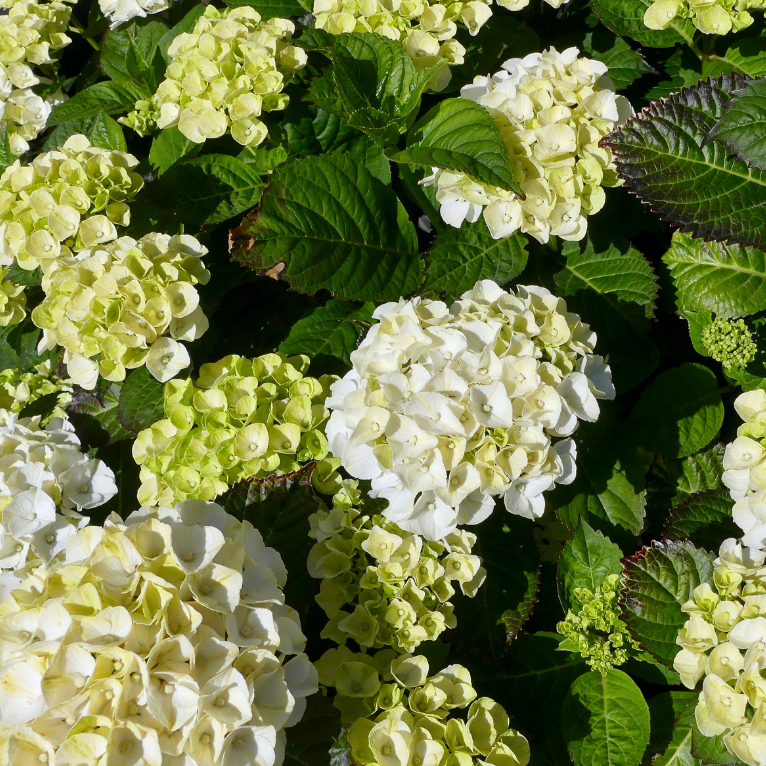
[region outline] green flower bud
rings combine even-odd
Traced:
[[[722,317],[717,317],[702,330],[702,342],[709,355],[719,362],[727,369],[734,367],[743,368],[756,357],[757,350],[751,332],[743,319],[734,320]]]

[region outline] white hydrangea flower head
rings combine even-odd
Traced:
[[[163,129],[176,126],[185,137],[197,144],[229,132],[240,145],[258,146],[267,136],[267,127],[259,118],[262,113],[286,108],[290,98],[282,92],[289,79],[307,63],[306,51],[288,43],[295,29],[293,22],[277,17],[264,22],[252,7],[244,6],[219,11],[209,4],[191,32],[180,34],[167,49],[171,60],[163,81],[150,101],[138,101],[135,111],[119,120],[143,135],[157,128]]]
[[[382,514],[406,530],[440,541],[460,524],[477,524],[492,513],[495,497],[502,495],[507,511],[532,519],[544,514],[544,493],[556,483],[570,483],[575,477],[576,444],[569,438],[581,420],[593,422],[599,417],[599,399],[614,399],[610,367],[594,352],[596,336],[578,315],[568,312],[565,301],[541,287],[530,286],[508,291],[485,279],[449,307],[441,301],[414,299],[381,305],[372,315],[378,320],[351,357],[353,369],[332,387],[327,405],[332,411],[326,432],[331,451],[354,478],[372,480],[371,497],[383,497],[390,503]]]
[[[297,612],[285,604],[283,589],[288,574],[278,553],[267,546],[252,524],[238,521],[216,504],[189,500],[173,508],[143,508],[124,521],[113,514],[102,527],[82,527],[67,541],[66,551],[53,562],[34,567],[0,607],[0,763],[85,764],[90,766],[186,764],[278,766],[283,759],[286,728],[300,721],[308,697],[317,690],[317,673],[303,652],[305,644]]]
[[[127,153],[94,147],[86,136],[78,134],[69,137],[59,149],[39,155],[27,166],[17,161],[10,165],[0,177],[0,266],[9,266],[16,261],[23,269],[32,270],[41,267],[46,271],[60,258],[71,257],[73,250],[81,250],[118,239],[117,226],[126,226],[130,221],[130,212],[127,203],[143,186],[143,178],[131,170],[139,163],[135,157]]]
[[[66,408],[71,401],[73,388],[70,380],[60,378],[53,373],[50,361],[45,361],[35,366],[34,371],[26,372],[10,368],[0,372],[0,408],[18,413],[28,405],[47,395],[57,394],[57,402],[48,419],[55,417],[67,419]],[[44,426],[47,421],[41,421]]]
[[[110,19],[110,28],[112,29],[135,18],[143,18],[167,10],[170,6],[170,0],[98,0],[100,9],[105,16]]]
[[[208,251],[193,236],[151,233],[136,241],[128,236],[66,257],[60,255],[44,273],[42,282],[45,298],[32,312],[32,321],[43,330],[39,351],[50,350],[59,345],[65,349],[64,360],[71,380],[86,389],[94,389],[100,375],[109,381],[123,381],[127,370],[144,365],[156,379],[166,382],[190,364],[189,352],[179,340],[194,341],[208,329],[208,321],[200,307],[196,284],[207,284],[209,274],[201,259]]]
[[[764,10],[765,6],[763,0],[654,0],[644,13],[643,22],[649,29],[660,30],[668,28],[674,19],[689,19],[702,34],[721,35],[740,31],[752,25],[755,20],[748,10]]]
[[[446,0],[440,3],[427,0],[319,0],[314,0],[313,12],[316,20],[316,27],[332,34],[352,33],[375,33],[400,42],[418,70],[431,66],[443,60],[448,63],[435,73],[427,85],[432,90],[441,92],[451,81],[450,66],[463,64],[466,51],[463,45],[455,39],[459,25],[475,36],[492,15],[491,0]]]
[[[586,235],[588,216],[597,213],[605,203],[604,187],[620,185],[611,150],[599,147],[599,140],[634,113],[626,99],[615,94],[612,82],[606,77],[607,66],[598,61],[580,57],[578,48],[570,48],[560,53],[552,48],[544,52],[506,61],[502,70],[490,77],[481,76],[461,89],[461,96],[484,106],[494,119],[504,139],[516,178],[526,198],[521,200],[515,193],[477,182],[464,173],[434,168],[434,174],[423,179],[422,185],[435,186],[442,219],[453,227],[475,222],[482,214],[493,238],[502,239],[520,230],[545,244],[552,234],[568,241],[579,241]]]
[[[70,422],[54,417],[44,428],[40,423],[40,417],[20,418],[8,410],[0,409],[0,597],[4,598],[8,587],[17,585],[19,580],[15,572],[24,568],[29,561],[38,561],[46,564],[62,553],[77,527],[87,522],[80,512],[101,506],[113,497],[117,491],[114,474],[101,460],[90,458],[81,451],[80,443]]]
[[[734,538],[723,541],[716,560],[713,585],[703,583],[695,589],[693,598],[681,607],[690,617],[679,632],[676,643],[681,647],[674,661],[674,667],[686,688],[693,689],[703,682],[695,714],[698,727],[703,736],[722,736],[727,750],[749,766],[762,766],[766,760],[766,683],[762,675],[766,662],[766,569],[763,550],[746,547]]]
[[[722,479],[735,503],[733,509],[733,519],[743,530],[742,542],[746,546],[759,549],[766,548],[766,391],[758,388],[739,395],[734,404],[736,411],[745,422],[738,429],[737,438],[725,448],[723,463],[724,471]]]
[[[0,268],[0,326],[6,327],[20,323],[26,315],[26,294],[24,286],[17,284],[10,279],[7,279],[9,269],[7,268]]]

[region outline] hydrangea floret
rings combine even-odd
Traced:
[[[551,47],[546,52],[530,54],[522,59],[509,59],[502,65],[503,69],[491,77],[480,76],[461,89],[461,96],[484,106],[494,119],[504,139],[515,176],[525,196],[522,200],[515,193],[477,182],[464,173],[434,168],[434,173],[421,181],[425,186],[434,186],[441,217],[447,224],[459,228],[464,222],[473,223],[482,215],[493,238],[502,239],[520,230],[545,244],[553,234],[569,241],[580,241],[587,232],[587,217],[598,212],[606,202],[604,188],[620,185],[610,149],[599,147],[599,141],[633,113],[625,97],[616,95],[605,65],[598,61],[580,57],[578,48],[570,48],[560,53]]]
[[[389,504],[382,514],[405,530],[439,541],[462,524],[476,524],[491,515],[497,495],[503,497],[507,511],[532,519],[541,517],[545,508],[544,493],[556,483],[570,483],[576,475],[576,447],[571,437],[581,420],[593,422],[600,416],[598,400],[614,398],[610,367],[594,353],[596,334],[557,297],[544,288],[531,286],[508,291],[485,279],[449,307],[441,301],[416,298],[378,306],[373,315],[377,320],[351,358],[353,369],[334,385],[327,406],[333,411],[326,429],[331,451],[354,478],[371,480],[371,497],[385,498]]]
[[[735,410],[745,422],[739,426],[736,439],[726,446],[724,454],[722,482],[729,489],[731,497],[735,501],[732,512],[733,520],[745,532],[741,540],[746,547],[766,548],[766,390],[754,389],[739,396],[734,403]]]
[[[0,606],[0,763],[128,763],[158,766],[163,763],[250,764],[273,766],[282,762],[285,740],[284,728],[299,721],[304,711],[306,697],[317,690],[317,673],[303,652],[306,641],[296,611],[285,604],[283,589],[288,575],[278,552],[265,546],[261,535],[250,523],[238,521],[214,503],[188,501],[173,508],[143,508],[124,521],[112,514],[102,527],[84,526],[67,541],[66,549],[48,563],[29,568],[26,578]]]
[[[20,323],[26,315],[26,294],[24,286],[17,284],[13,280],[8,278],[9,267],[0,268],[0,326],[5,327]]]
[[[133,447],[133,457],[141,467],[138,500],[146,504],[169,504],[190,498],[212,500],[238,481],[290,473],[311,460],[319,461],[311,476],[315,487],[330,495],[341,487],[336,469],[340,461],[330,458],[323,425],[329,414],[324,403],[332,377],[303,377],[310,361],[306,356],[289,357],[279,354],[268,354],[252,359],[231,355],[217,362],[202,365],[198,380],[177,380],[166,383],[164,396],[165,418],[139,433]]]
[[[320,511],[310,517],[311,536],[318,541],[309,554],[308,571],[311,576],[322,579],[317,601],[330,619],[321,636],[342,645],[352,638],[359,646],[373,649],[390,646],[400,653],[413,652],[423,641],[436,640],[445,629],[456,626],[451,600],[458,582],[463,594],[473,598],[486,577],[480,558],[470,553],[477,536],[461,530],[450,533],[442,543],[424,541],[421,537],[405,531],[380,515],[366,515],[355,506],[356,482],[349,482],[350,486],[334,497],[332,509]]]
[[[27,166],[17,161],[9,166],[0,177],[0,266],[9,266],[16,262],[24,269],[31,270],[41,267],[46,271],[60,256],[71,256],[72,252],[106,243],[118,238],[117,226],[126,226],[130,221],[130,211],[127,203],[143,186],[143,178],[132,170],[139,162],[135,157],[126,153],[93,147],[86,135],[76,134],[68,138],[60,148],[39,155]]]
[[[52,418],[67,418],[66,408],[72,398],[72,384],[70,380],[61,378],[52,372],[51,361],[44,361],[35,366],[33,371],[26,372],[13,368],[9,368],[0,372],[0,408],[16,413],[20,412],[28,405],[45,396],[56,394],[56,404],[47,419],[41,421],[43,425]]]
[[[33,87],[51,81],[38,76],[31,66],[51,65],[54,61],[53,55],[71,42],[66,32],[71,16],[71,5],[67,2],[36,2],[32,0],[0,0],[0,125],[7,125],[9,145],[13,155],[20,155],[29,150],[28,141],[36,137],[45,127],[53,105],[65,99],[60,93],[44,98],[34,92]]]
[[[459,26],[467,29],[470,35],[475,36],[492,15],[491,0],[445,0],[441,3],[425,0],[315,0],[313,10],[318,28],[333,34],[351,33],[376,33],[400,42],[418,71],[444,60],[448,64],[436,71],[427,86],[434,91],[443,90],[451,80],[450,67],[464,63],[465,47],[455,38]]]
[[[762,0],[655,0],[644,13],[643,22],[649,28],[655,30],[666,30],[675,19],[689,19],[703,34],[720,35],[741,31],[753,24],[754,19],[749,10],[766,10],[766,2]]]
[[[573,594],[576,604],[575,608],[568,610],[565,620],[557,624],[557,632],[565,637],[565,641],[560,644],[559,649],[566,651],[576,651],[584,658],[589,666],[603,674],[610,668],[624,664],[629,658],[629,649],[639,650],[638,644],[628,635],[627,628],[620,618],[621,610],[617,603],[620,575],[613,574],[608,576],[602,585],[596,587],[595,592],[585,588],[575,588]]]
[[[208,321],[200,306],[196,285],[208,283],[209,273],[201,260],[208,250],[192,236],[151,233],[138,240],[123,237],[100,247],[93,247],[68,257],[59,257],[44,274],[42,282],[45,298],[32,312],[32,321],[44,331],[37,351],[51,350],[60,344],[65,350],[63,360],[72,381],[89,390],[94,388],[100,376],[111,381],[124,381],[127,370],[144,365],[156,379],[164,383],[190,365],[190,355],[182,341],[194,341],[208,329]]]
[[[63,551],[78,527],[87,522],[80,512],[98,507],[109,501],[117,492],[114,474],[106,464],[83,453],[73,427],[69,422],[56,417],[43,427],[40,423],[40,417],[22,418],[2,408],[0,417],[0,571],[0,597],[5,597],[8,589],[19,584],[19,577],[13,571],[22,569],[30,559],[47,563]]]
[[[209,4],[191,32],[178,35],[167,50],[171,60],[163,81],[150,101],[137,101],[136,110],[121,121],[143,135],[157,128],[163,129],[176,126],[188,140],[198,143],[230,133],[237,143],[247,146],[258,146],[267,136],[267,126],[258,118],[265,112],[285,109],[290,99],[282,90],[291,77],[306,64],[307,57],[304,50],[288,43],[295,29],[293,22],[277,17],[264,22],[253,8],[246,6],[219,11]]]
[[[753,339],[752,333],[743,319],[733,319],[722,317],[717,317],[702,330],[702,342],[709,355],[728,369],[735,367],[744,367],[756,357],[757,347]]]
[[[526,766],[530,756],[528,741],[517,731],[510,728],[509,717],[501,705],[487,697],[477,698],[469,670],[455,663],[429,677],[429,662],[425,657],[406,654],[392,659],[385,650],[372,657],[342,647],[329,650],[316,664],[321,685],[336,689],[335,705],[342,699],[351,704],[340,704],[341,711],[368,708],[370,712],[357,717],[348,730],[347,738],[354,762],[363,766],[378,764],[405,766],[409,764],[448,764],[456,766],[478,766],[485,763],[507,766]]]
[[[110,25],[112,29],[135,18],[143,18],[167,10],[170,6],[170,0],[98,0],[100,10],[110,21]]]
[[[762,766],[766,759],[766,681],[761,675],[766,663],[766,551],[746,547],[734,538],[723,541],[715,563],[713,583],[703,583],[696,588],[692,598],[681,607],[690,616],[676,638],[681,648],[674,661],[674,666],[686,688],[694,689],[702,679],[702,689],[695,711],[696,724],[705,737],[722,736],[727,750],[749,766]]]

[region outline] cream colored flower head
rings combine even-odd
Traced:
[[[123,24],[135,18],[143,18],[167,10],[170,6],[170,0],[98,0],[101,11],[110,21],[110,25],[112,29]]]
[[[71,257],[72,252],[107,243],[117,238],[117,226],[125,226],[131,221],[127,203],[143,186],[143,178],[132,170],[139,162],[130,154],[93,147],[86,136],[77,134],[69,137],[60,149],[39,155],[27,166],[17,161],[8,167],[0,178],[0,265],[9,266],[16,261],[23,269],[33,270],[41,266],[45,272],[60,258]]]
[[[305,51],[288,43],[294,31],[294,23],[276,17],[265,22],[253,8],[245,6],[219,11],[209,4],[191,32],[178,35],[167,50],[171,60],[163,81],[150,101],[139,101],[134,112],[120,120],[139,133],[176,126],[185,137],[198,144],[228,133],[239,143],[246,146],[258,146],[267,136],[267,127],[260,119],[261,113],[284,109],[290,99],[282,91],[290,78],[307,63]]]
[[[128,370],[144,365],[157,380],[165,383],[191,364],[190,355],[182,341],[194,341],[208,329],[208,321],[200,306],[196,285],[208,283],[209,273],[201,260],[208,251],[192,236],[151,233],[137,241],[126,236],[101,246],[95,244],[73,256],[59,256],[45,271],[42,282],[45,298],[32,312],[32,321],[44,331],[38,348],[42,351],[61,346],[65,349],[64,359],[70,379],[85,389],[93,389],[100,376],[111,381],[123,381]],[[86,220],[81,227],[80,236],[90,238]]]
[[[50,361],[46,361],[39,364],[30,372],[23,372],[19,369],[9,368],[0,372],[0,408],[16,413],[20,412],[28,405],[45,396],[57,394],[56,404],[46,420],[41,421],[43,426],[53,417],[66,419],[68,415],[65,409],[70,402],[73,388],[70,380],[60,378],[53,373]]]
[[[666,30],[675,19],[689,19],[699,31],[708,35],[722,35],[740,31],[752,25],[755,20],[748,10],[764,10],[764,3],[760,0],[654,0],[644,13],[643,22],[649,28],[655,30]]]
[[[303,652],[305,641],[296,612],[285,604],[283,590],[287,574],[278,552],[265,546],[260,534],[247,522],[240,522],[215,504],[190,500],[173,508],[143,508],[124,521],[112,515],[102,527],[84,527],[68,540],[64,555],[49,565],[38,565],[0,607],[0,763],[86,763],[90,766],[124,763],[158,766],[175,761],[222,766],[246,762],[266,766],[279,764],[284,746],[284,728],[301,720],[307,696],[317,690],[316,672]]]
[[[416,298],[379,306],[372,315],[378,320],[351,357],[353,369],[332,387],[327,406],[333,411],[326,430],[331,451],[354,478],[371,480],[372,496],[389,500],[383,515],[405,530],[440,541],[460,524],[476,524],[490,516],[499,495],[509,512],[532,519],[542,516],[545,506],[544,493],[558,483],[570,483],[575,477],[576,448],[571,436],[581,420],[592,422],[599,418],[599,400],[614,398],[610,367],[594,352],[596,336],[563,301],[544,288],[527,285],[508,291],[485,279],[449,307],[441,301]]]
[[[599,140],[631,115],[632,109],[624,97],[616,95],[605,64],[581,57],[577,48],[570,48],[560,53],[551,48],[544,52],[506,61],[501,71],[490,77],[481,76],[461,89],[461,96],[484,106],[494,119],[504,139],[516,179],[525,195],[524,200],[511,192],[479,183],[463,173],[437,169],[421,182],[427,186],[435,186],[442,219],[453,227],[475,222],[482,214],[493,238],[502,239],[520,230],[545,244],[552,234],[568,241],[580,241],[586,234],[588,216],[598,212],[606,202],[603,187],[620,185],[611,151],[599,146]]]

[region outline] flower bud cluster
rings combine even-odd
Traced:
[[[376,33],[400,42],[418,70],[431,66],[443,60],[448,63],[436,72],[427,85],[434,91],[444,90],[451,78],[449,66],[463,64],[466,50],[455,38],[459,24],[468,30],[471,35],[476,35],[492,14],[491,8],[492,0],[445,0],[441,2],[426,0],[315,0],[313,10],[318,28],[333,34],[351,33]]]
[[[735,320],[723,317],[717,317],[702,330],[702,342],[709,355],[728,369],[735,367],[744,367],[756,357],[757,347],[753,340],[752,333],[743,319]]]
[[[33,270],[40,266],[46,271],[60,256],[71,256],[72,252],[106,243],[117,238],[117,225],[126,226],[130,221],[130,212],[127,203],[144,185],[141,176],[132,171],[139,161],[130,154],[93,147],[86,136],[78,134],[69,137],[59,149],[39,155],[28,165],[22,166],[18,161],[9,166],[0,177],[0,266],[9,266],[15,261],[24,269]]]
[[[86,389],[93,389],[100,375],[110,381],[124,381],[127,370],[144,365],[156,379],[164,383],[190,364],[189,352],[180,341],[194,341],[208,329],[208,321],[200,307],[196,285],[208,283],[209,273],[201,261],[208,250],[190,235],[170,235],[151,233],[137,241],[129,237],[123,237],[100,247],[93,247],[74,256],[57,258],[44,274],[42,282],[46,297],[32,312],[33,323],[44,330],[39,350],[53,349],[57,344],[65,348],[64,359],[71,380]]]
[[[306,356],[289,357],[279,354],[268,354],[252,359],[229,355],[218,362],[201,365],[199,380],[177,380],[166,383],[164,402],[166,417],[139,433],[133,447],[133,457],[141,467],[140,476],[142,483],[138,493],[139,502],[168,504],[189,498],[211,500],[241,480],[284,474],[297,470],[308,461],[320,461],[311,478],[319,491],[330,494],[339,488],[340,480],[335,470],[339,462],[329,458],[323,424],[329,414],[324,404],[332,377],[303,377],[310,361]]]
[[[330,620],[321,635],[343,645],[350,639],[365,648],[393,647],[397,652],[412,652],[424,641],[437,639],[445,629],[456,625],[450,600],[456,591],[452,583],[459,583],[463,594],[473,597],[487,576],[479,557],[470,553],[477,536],[463,531],[456,531],[448,535],[442,543],[428,542],[379,515],[369,516],[341,501],[334,501],[332,510],[320,511],[310,517],[311,536],[318,541],[309,554],[308,570],[311,577],[323,578],[317,600]],[[347,491],[339,496],[344,499],[349,495]],[[356,489],[356,482],[352,482],[352,491]]]
[[[348,710],[370,710],[356,715],[347,735],[354,762],[362,766],[377,764],[404,766],[411,764],[448,764],[456,766],[478,766],[485,763],[507,766],[526,766],[530,758],[529,744],[520,733],[510,728],[508,716],[502,706],[487,697],[478,699],[468,669],[454,663],[429,678],[429,662],[424,656],[405,655],[391,660],[384,651],[373,657],[342,648],[329,650],[316,664],[321,685],[336,688],[335,705],[341,708],[343,721],[349,721]],[[457,716],[467,708],[465,719]]]
[[[90,458],[82,452],[72,424],[60,418],[54,418],[45,426],[41,428],[40,417],[20,418],[4,408],[0,413],[0,570],[19,570],[32,558],[47,562],[64,550],[77,525],[88,522],[78,512],[102,506],[117,493],[114,473],[100,460]],[[0,597],[4,597],[7,588],[18,584],[18,578],[10,571],[0,572]]]
[[[610,149],[599,147],[599,141],[633,112],[625,97],[615,95],[612,82],[606,77],[607,67],[602,62],[579,57],[578,48],[570,48],[560,53],[551,48],[544,52],[506,61],[501,71],[490,77],[481,76],[461,89],[461,96],[484,106],[494,119],[504,139],[514,174],[526,198],[521,199],[513,192],[479,183],[463,173],[434,168],[434,173],[421,181],[425,186],[435,186],[442,220],[458,229],[466,221],[473,224],[482,214],[493,238],[501,239],[521,230],[544,244],[552,234],[569,241],[580,241],[586,234],[588,216],[597,213],[605,203],[604,188],[620,184]]]
[[[643,22],[649,29],[660,30],[668,28],[674,19],[689,19],[702,33],[721,35],[740,31],[752,25],[755,20],[748,10],[766,10],[765,0],[655,0],[644,13]]]
[[[558,647],[563,650],[576,651],[584,658],[589,666],[597,670],[603,675],[608,669],[625,663],[629,658],[628,650],[640,648],[629,635],[625,625],[620,618],[621,610],[616,602],[619,585],[619,575],[614,574],[607,577],[602,585],[597,587],[594,593],[585,588],[577,588],[572,592],[578,604],[576,610],[568,610],[565,620],[557,624],[557,632],[567,639]]]
[[[766,548],[766,391],[759,388],[739,395],[734,404],[736,411],[745,422],[739,426],[736,439],[726,446],[724,454],[722,482],[729,490],[734,503],[732,514],[735,522],[745,532],[741,540],[746,547]]]
[[[0,0],[0,125],[7,124],[11,152],[17,156],[29,150],[28,141],[34,138],[44,129],[53,104],[63,99],[60,93],[45,99],[34,92],[33,87],[49,80],[38,77],[30,65],[46,65],[54,63],[53,55],[72,41],[65,33],[71,16],[71,6],[66,2],[35,2],[31,0]]]
[[[20,323],[26,315],[26,294],[23,286],[18,284],[7,278],[9,268],[0,268],[0,326],[5,327]]]
[[[31,568],[22,583],[0,606],[0,763],[135,764],[158,766],[162,763],[254,764],[269,766],[281,763],[285,740],[283,729],[299,721],[305,708],[305,698],[317,690],[316,672],[303,652],[306,641],[296,612],[284,603],[285,568],[278,552],[265,546],[260,533],[247,522],[240,522],[215,504],[192,500],[173,508],[143,508],[124,521],[112,514],[102,527],[86,526],[68,540],[65,553],[49,564]]]
[[[0,408],[15,413],[19,413],[28,405],[36,401],[42,397],[57,394],[56,404],[48,418],[67,418],[66,408],[71,400],[72,386],[69,380],[60,378],[53,373],[50,361],[45,361],[35,366],[34,371],[26,372],[16,369],[9,368],[0,372]],[[43,426],[48,421],[42,421]]]
[[[137,17],[144,18],[149,15],[156,14],[168,9],[170,5],[170,0],[98,0],[100,10],[110,21],[110,25],[112,29]]]
[[[295,29],[294,24],[287,19],[273,18],[264,22],[253,8],[245,6],[220,11],[208,4],[191,33],[182,33],[169,45],[168,54],[172,58],[163,81],[150,101],[137,101],[136,110],[121,121],[142,135],[157,127],[162,129],[176,126],[185,137],[196,143],[223,136],[228,130],[237,143],[247,146],[258,146],[267,136],[267,127],[259,118],[263,112],[285,109],[290,99],[283,91],[288,80],[306,64],[307,56],[303,49],[287,44]]]
[[[443,302],[417,298],[379,306],[372,315],[379,320],[351,356],[353,369],[333,386],[327,405],[333,411],[326,430],[330,448],[353,477],[372,480],[371,496],[389,500],[383,515],[404,529],[432,540],[442,539],[460,524],[477,524],[492,514],[495,496],[503,496],[507,511],[533,519],[543,515],[545,504],[543,493],[557,484],[574,480],[576,451],[573,439],[552,440],[572,435],[580,420],[595,421],[599,414],[598,400],[614,398],[610,368],[593,352],[597,336],[563,302],[544,288],[520,286],[509,292],[485,279],[449,307]]]
[[[715,562],[713,587],[705,583],[695,589],[693,598],[681,607],[690,616],[676,638],[680,649],[673,664],[684,685],[692,689],[704,678],[695,713],[697,725],[703,736],[722,736],[728,751],[750,766],[761,766],[766,760],[766,680],[763,676],[766,660],[766,551],[748,548],[733,538],[724,541]]]

